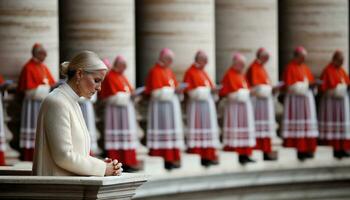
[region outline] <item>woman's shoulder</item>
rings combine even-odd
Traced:
[[[50,93],[44,100],[42,104],[43,105],[54,105],[58,106],[67,104],[68,103],[66,95],[64,93],[60,87],[56,88],[51,92]]]

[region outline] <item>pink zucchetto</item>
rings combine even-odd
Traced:
[[[256,56],[259,57],[262,55],[266,55],[269,56],[269,53],[266,48],[262,47],[260,47],[257,51]]]
[[[111,64],[109,59],[108,58],[104,58],[103,60],[102,58],[103,63],[110,69],[111,68]]]
[[[160,53],[159,56],[159,60],[161,60],[165,57],[169,57],[173,58],[174,57],[174,53],[171,49],[167,48],[163,48]]]
[[[117,55],[117,57],[115,59],[114,63],[118,63],[122,62],[126,63],[126,58],[122,55]]]
[[[302,46],[299,46],[295,48],[294,53],[297,54],[301,54],[306,55],[307,54],[307,50]]]
[[[245,63],[246,61],[246,59],[244,55],[238,52],[235,52],[234,54],[233,52],[232,59],[234,62],[237,62],[239,61]]]

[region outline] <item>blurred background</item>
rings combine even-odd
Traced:
[[[147,73],[157,60],[160,51],[165,47],[172,49],[176,55],[172,68],[178,80],[183,80],[184,73],[192,63],[196,52],[201,49],[208,54],[208,63],[206,70],[213,81],[219,84],[225,72],[231,64],[233,52],[239,51],[246,56],[248,63],[254,61],[257,48],[264,47],[270,54],[270,60],[265,66],[274,86],[280,81],[283,69],[292,57],[294,48],[300,45],[304,46],[308,52],[307,63],[315,77],[319,77],[324,67],[329,63],[335,50],[343,50],[345,59],[343,67],[349,72],[349,0],[98,0],[0,0],[0,74],[7,80],[17,82],[22,68],[31,56],[31,50],[34,43],[41,43],[47,51],[46,64],[55,78],[59,79],[60,63],[69,60],[79,51],[88,50],[96,52],[100,57],[113,61],[118,54],[124,55],[128,66],[125,74],[135,88],[144,86]],[[209,169],[201,166],[199,156],[183,153],[182,167],[171,172],[164,170],[161,158],[148,157],[146,147],[142,144],[138,150],[138,158],[142,164],[141,173],[153,174],[151,180],[136,191],[135,199],[304,199],[350,199],[350,158],[339,160],[334,158],[330,147],[319,147],[314,159],[302,162],[297,159],[295,150],[281,147],[281,139],[277,134],[273,139],[273,148],[278,154],[278,161],[264,162],[262,152],[253,151],[253,158],[258,162],[242,167],[237,161],[237,154],[219,151],[220,164]],[[31,163],[21,162],[19,152],[19,130],[21,102],[17,100],[14,91],[5,91],[3,97],[7,149],[5,153],[7,164],[28,169]],[[144,144],[146,121],[147,101],[140,100],[136,105],[138,115],[140,142]],[[97,102],[95,106],[97,130],[99,144],[94,155],[103,157],[103,132],[101,126],[101,109]],[[283,110],[279,97],[275,96],[276,119],[279,123]],[[219,122],[223,121],[219,109]]]

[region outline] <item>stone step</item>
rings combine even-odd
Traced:
[[[162,175],[166,173],[166,171],[164,167],[164,160],[162,157],[158,157],[145,155],[138,155],[137,158],[139,161],[143,169],[139,172],[142,173],[143,173],[151,175]]]
[[[181,167],[178,169],[174,169],[168,172],[171,173],[171,174],[176,176],[179,175],[183,176],[190,175],[199,174],[203,173],[204,168],[201,164],[201,159],[199,155],[195,154],[181,153]]]
[[[219,151],[217,152],[219,164],[217,165],[213,165],[209,167],[205,168],[206,172],[209,173],[222,173],[226,172],[239,171],[240,168],[238,160],[238,154],[235,152],[231,152]]]
[[[318,146],[314,156],[314,159],[321,162],[328,161],[333,161],[336,159],[333,156],[333,148],[329,146]]]

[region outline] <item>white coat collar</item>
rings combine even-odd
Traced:
[[[67,83],[63,83],[61,86],[61,87],[70,97],[76,101],[78,101],[80,98],[74,91]]]

